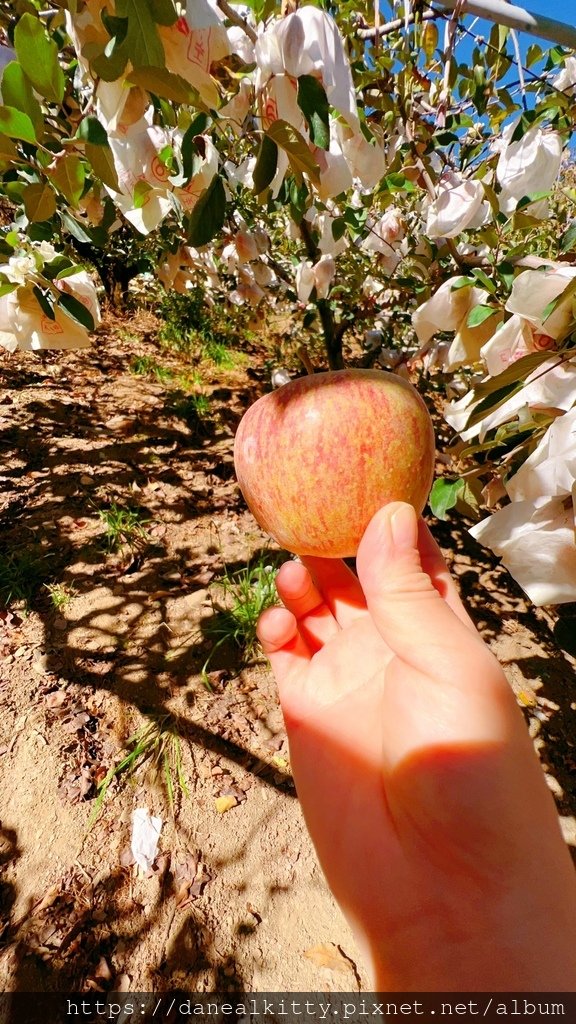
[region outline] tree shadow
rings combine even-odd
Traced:
[[[152,899],[144,908],[140,902],[143,890],[130,867],[102,871],[91,877],[77,861],[41,898],[30,904],[17,920],[4,921],[0,949],[0,961],[12,995],[40,993],[44,996],[83,993],[89,998],[122,1000],[129,979],[130,957],[156,928],[165,936],[154,961],[147,965],[148,987],[155,992],[172,991],[180,987],[184,991],[243,991],[247,987],[241,964],[231,952],[217,952],[207,903],[201,894],[186,899],[186,892],[178,891],[177,864],[164,854],[146,878],[147,894],[154,888]],[[64,1000],[42,998],[35,1010],[30,999],[3,1004],[3,1020],[8,1024],[20,1024],[24,1021],[67,1020]],[[210,874],[201,888],[210,885]],[[148,1014],[139,1014],[139,1019],[149,1019]]]
[[[278,735],[276,695],[259,680],[248,688],[238,675],[239,657],[233,646],[222,645],[212,664],[211,693],[198,678],[208,653],[209,585],[225,567],[230,575],[245,566],[238,548],[265,555],[260,534],[243,539],[250,526],[233,476],[232,435],[243,412],[256,395],[247,375],[206,387],[213,420],[201,425],[191,411],[180,416],[173,388],[129,373],[129,362],[138,351],[168,358],[157,348],[136,342],[122,348],[107,341],[86,352],[53,356],[60,375],[40,370],[26,356],[0,361],[0,376],[19,401],[0,405],[0,453],[2,460],[0,495],[0,551],[21,551],[32,543],[52,557],[32,607],[42,626],[43,673],[30,698],[38,703],[55,694],[47,719],[60,727],[63,716],[88,715],[65,739],[80,771],[92,748],[106,767],[117,760],[118,750],[105,754],[93,713],[85,711],[84,703],[103,697],[115,702],[102,712],[102,721],[116,706],[146,716],[166,716],[168,729],[195,750],[218,755],[284,794],[295,796],[289,771],[270,763],[258,727],[274,742]],[[532,609],[498,561],[467,534],[465,521],[455,518],[430,524],[455,573],[471,616],[488,640],[498,640],[507,619],[518,622],[536,636],[544,654],[514,659],[525,675],[541,678],[540,692],[558,708],[537,705],[547,716],[541,731],[542,749],[564,792],[560,807],[573,812],[576,801],[570,774],[573,713],[570,708],[572,664],[557,648],[550,625]],[[60,893],[62,915],[73,919],[54,950],[44,960],[22,924],[3,933],[2,943],[15,954],[14,991],[70,991],[85,982],[118,940],[129,954],[163,914],[172,886],[169,867],[147,919],[133,931],[134,910],[115,898],[127,885],[126,871],[111,872],[85,892],[75,875]],[[194,902],[156,965],[158,990],[175,985],[190,989],[209,978],[212,986],[238,991],[247,983],[238,964],[214,952],[210,924]],[[97,513],[113,502],[138,509],[147,520],[146,540],[109,555],[102,551],[103,527]],[[70,607],[54,608],[42,583],[60,581],[75,590]],[[0,891],[7,913],[13,907],[16,893],[11,885]],[[119,749],[132,729],[119,720],[116,739]],[[215,515],[227,530],[225,559]],[[9,849],[18,857],[17,835],[8,833]],[[106,923],[93,917],[105,905],[111,911]],[[96,795],[95,783],[82,797],[88,806]],[[115,980],[97,979],[107,989]]]

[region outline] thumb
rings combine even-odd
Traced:
[[[462,662],[468,663],[471,656],[477,657],[485,648],[478,635],[471,628],[463,608],[458,612],[444,599],[428,571],[424,570],[419,546],[419,520],[414,508],[406,503],[394,502],[381,509],[370,522],[358,550],[356,566],[369,611],[379,632],[392,651],[404,661],[427,675],[449,678],[462,669]]]

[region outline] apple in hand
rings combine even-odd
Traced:
[[[369,521],[380,507],[397,499],[410,503],[421,513],[433,479],[435,443],[431,419],[422,398],[408,382],[396,375],[382,371],[351,369],[314,374],[293,381],[256,401],[243,416],[236,435],[234,453],[237,478],[246,501],[258,524],[284,548],[296,554],[336,558],[354,556]]]

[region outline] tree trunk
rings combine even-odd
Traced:
[[[333,370],[344,369],[344,364],[342,346],[343,338],[347,324],[336,324],[332,307],[327,299],[316,299],[315,302],[322,325],[329,368]],[[307,256],[314,264],[318,262],[321,254],[313,240],[308,223],[303,219],[299,226],[302,239],[306,248]]]
[[[341,324],[336,324],[331,306],[327,299],[319,299],[316,303],[323,329],[325,345],[328,359],[329,368],[333,370],[344,369],[344,364],[342,346],[343,337],[346,327]]]

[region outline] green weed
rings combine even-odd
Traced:
[[[236,354],[229,349],[226,345],[221,342],[209,340],[202,347],[201,352],[203,357],[210,360],[217,366],[222,369],[226,369],[230,370],[235,368],[238,362],[238,358]]]
[[[169,715],[158,716],[150,715],[146,724],[126,741],[126,752],[117,764],[112,766],[98,786],[98,795],[88,824],[89,828],[99,815],[110,786],[115,779],[133,779],[137,772],[145,773],[154,783],[162,781],[170,807],[174,806],[176,791],[180,790],[185,797],[190,794],[182,766],[181,740],[175,720]]]
[[[192,429],[206,423],[210,417],[210,400],[208,396],[201,393],[183,394],[180,392],[174,392],[168,398],[166,404],[166,411],[185,421],[188,425]]]
[[[193,355],[197,358],[208,358],[224,369],[232,369],[241,357],[237,351],[239,342],[253,339],[254,335],[249,326],[252,310],[241,307],[234,309],[224,303],[207,306],[203,291],[197,287],[182,294],[171,291],[165,294],[157,312],[164,323],[160,331],[160,339],[166,345],[180,352]]]
[[[100,519],[104,526],[105,530],[103,537],[103,543],[109,553],[117,551],[123,545],[134,547],[148,536],[145,527],[151,520],[144,517],[144,513],[140,510],[123,507],[114,502],[108,508],[96,510]]]
[[[128,345],[132,345],[140,340],[137,334],[129,330],[121,328],[117,332],[117,336],[120,341],[124,344]]]
[[[174,378],[174,374],[172,370],[159,364],[156,360],[149,356],[137,356],[133,358],[130,367],[130,371],[137,376],[154,376],[159,382],[163,384],[171,382]]]
[[[28,548],[6,551],[0,551],[0,602],[3,606],[8,607],[13,604],[21,604],[27,609],[40,588],[51,575],[49,564],[52,554],[43,550],[37,546],[32,546]]]
[[[52,584],[44,584],[45,589],[48,591],[52,605],[57,610],[65,608],[69,605],[77,593],[73,585],[64,583],[54,583]]]
[[[256,562],[232,574],[227,571],[211,585],[221,597],[221,601],[215,601],[212,597],[213,616],[203,626],[206,637],[212,642],[210,653],[202,668],[202,678],[205,685],[209,685],[207,672],[211,662],[218,649],[225,644],[232,644],[241,650],[244,659],[248,660],[253,657],[257,646],[256,628],[259,617],[264,610],[278,603],[275,580],[279,566],[276,555],[272,559],[260,557]]]

